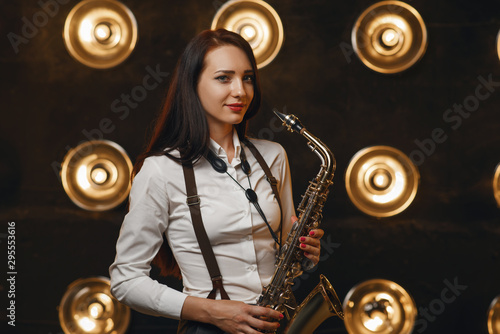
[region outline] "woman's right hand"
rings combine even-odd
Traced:
[[[239,301],[206,299],[190,296],[186,298],[182,311],[181,318],[185,320],[191,320],[210,323],[230,334],[244,333],[247,334],[261,334],[257,329],[271,331],[276,330],[279,326],[278,321],[282,319],[283,315],[279,312],[273,309],[259,306],[249,305]]]

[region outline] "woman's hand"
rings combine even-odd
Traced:
[[[308,236],[303,236],[299,239],[301,243],[298,247],[304,251],[304,256],[312,261],[315,265],[319,262],[321,246],[320,243],[320,239],[324,236],[324,231],[321,229],[314,229],[310,231]],[[297,219],[296,217],[292,217],[292,225]]]
[[[218,305],[212,318],[213,324],[228,333],[248,333],[256,334],[260,333],[255,329],[266,330],[275,330],[279,327],[279,323],[277,321],[281,319],[281,313],[270,308],[245,304],[246,303],[235,301],[221,300],[216,302]]]
[[[210,323],[230,334],[242,333],[249,334],[261,334],[257,329],[262,330],[275,331],[279,326],[278,321],[283,318],[281,313],[270,308],[250,305],[238,301],[205,299],[190,296],[186,298],[182,311],[181,318],[187,320],[193,320],[203,322]]]

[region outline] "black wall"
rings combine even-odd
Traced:
[[[293,177],[296,203],[320,165],[301,137],[281,130],[273,119],[272,108],[297,115],[311,131],[331,148],[337,159],[335,182],[324,211],[325,247],[319,269],[298,281],[297,297],[302,299],[317,283],[320,272],[328,277],[342,300],[353,285],[372,278],[385,278],[400,284],[411,294],[420,310],[414,333],[486,333],[487,310],[494,297],[500,294],[500,212],[493,197],[492,178],[496,166],[500,161],[500,63],[496,48],[496,37],[500,27],[500,4],[494,0],[466,1],[460,0],[410,1],[426,21],[429,38],[428,48],[421,61],[403,73],[386,76],[368,69],[351,51],[350,34],[358,15],[375,1],[303,1],[277,0],[268,2],[279,12],[285,28],[285,42],[277,58],[261,71],[264,99],[262,109],[250,128],[255,135],[280,142],[288,151]],[[156,89],[127,113],[114,111],[111,103],[142,83],[148,67],[171,73],[184,46],[197,32],[210,26],[211,21],[222,1],[181,1],[123,0],[137,18],[139,30],[138,46],[125,62],[113,69],[97,70],[78,63],[66,51],[62,38],[65,18],[77,1],[59,1],[56,13],[43,25],[26,35],[26,21],[32,22],[44,1],[2,1],[0,64],[1,68],[0,93],[0,207],[2,275],[6,275],[8,221],[16,223],[16,327],[5,326],[20,333],[60,333],[57,308],[68,284],[81,277],[108,276],[108,268],[114,258],[114,246],[126,208],[125,203],[112,211],[99,213],[82,210],[71,202],[59,181],[57,168],[69,148],[89,139],[107,139],[122,145],[133,161],[142,148],[146,131],[160,106],[170,77],[165,75]],[[344,173],[352,156],[362,148],[373,145],[391,145],[410,155],[420,149],[417,142],[429,143],[434,129],[443,129],[446,139],[427,147],[419,163],[420,185],[416,198],[407,210],[392,218],[378,219],[363,214],[352,205],[345,190]],[[457,116],[452,123],[443,118],[447,110],[473,96],[483,80],[491,81],[490,93],[467,118]],[[129,333],[172,333],[176,325],[176,321],[149,317],[133,312]],[[322,333],[346,333],[342,322],[333,317],[320,326]],[[0,314],[4,322],[10,286],[3,277],[0,282],[2,301]],[[102,119],[109,119],[114,127],[105,134],[99,127]],[[12,45],[12,33],[25,38],[21,44]],[[458,286],[453,297],[449,284]]]

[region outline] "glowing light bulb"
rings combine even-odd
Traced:
[[[102,42],[108,40],[111,36],[112,32],[110,26],[106,23],[100,23],[95,27],[94,32],[94,34],[96,38],[99,42]]]
[[[389,183],[389,177],[384,173],[378,173],[374,176],[373,181],[374,184],[377,188],[382,189],[386,188]]]
[[[104,310],[103,306],[99,303],[92,303],[89,307],[89,312],[92,318],[97,319],[101,317],[102,315]]]
[[[79,319],[78,323],[81,329],[85,331],[86,332],[90,332],[95,329],[96,325],[96,323],[87,317],[82,317],[84,318]]]
[[[94,182],[99,185],[105,183],[108,178],[108,174],[106,170],[103,168],[94,168],[91,173],[91,177]]]
[[[380,317],[376,316],[372,319],[366,320],[366,323],[365,321],[364,326],[368,329],[372,331],[376,331],[382,326],[384,322]]]
[[[250,40],[254,38],[256,35],[256,31],[254,27],[249,25],[247,25],[242,29],[241,34],[246,40]]]
[[[382,34],[382,42],[385,46],[392,47],[396,45],[398,43],[399,39],[397,32],[393,29],[386,29]]]

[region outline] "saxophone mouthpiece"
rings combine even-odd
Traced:
[[[289,115],[280,112],[276,109],[273,109],[273,111],[278,118],[282,121],[284,126],[286,126],[288,130],[292,132],[294,131],[300,134],[301,134],[304,129],[304,127],[300,121],[296,116],[292,114],[287,114]]]

